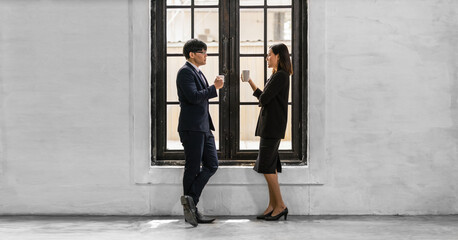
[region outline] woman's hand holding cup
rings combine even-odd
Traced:
[[[248,70],[242,70],[241,78],[242,82],[249,82],[250,78],[250,71]]]

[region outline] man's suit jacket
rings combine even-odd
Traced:
[[[266,84],[263,91],[256,89],[253,95],[258,98],[261,109],[258,119],[255,135],[264,138],[273,138],[284,139],[287,122],[288,105],[289,83],[289,75],[285,70],[280,70],[273,74]]]
[[[211,130],[215,130],[209,111],[209,105],[208,100],[217,96],[217,92],[215,86],[213,85],[209,87],[206,79],[204,75],[198,76],[200,75],[194,67],[187,61],[186,64],[178,71],[176,83],[177,85],[177,91],[181,109],[179,119],[178,130],[179,132],[186,131],[191,131],[208,132]]]

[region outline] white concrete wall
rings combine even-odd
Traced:
[[[458,117],[458,46],[458,1],[405,0],[401,1],[333,0],[326,3],[325,87],[326,91],[326,157],[327,175],[324,187],[312,189],[312,211],[317,214],[324,213],[374,213],[381,214],[454,213],[458,213],[458,177],[456,173],[458,169]]]
[[[153,215],[182,214],[179,199],[182,168],[149,168],[149,79],[148,0],[42,0],[2,0],[0,7],[0,214],[86,214]],[[309,168],[287,168],[280,177],[285,200],[292,214],[458,214],[458,155],[457,151],[458,135],[458,46],[458,0],[309,0]],[[228,215],[256,214],[266,206],[267,191],[263,179],[249,168],[226,167],[219,170],[203,194],[202,207],[209,214]]]
[[[2,150],[1,161],[3,169],[0,179],[0,213],[50,213],[143,214],[149,211],[149,191],[130,183],[129,82],[129,29],[128,0],[94,1],[57,0],[47,1],[23,0],[10,0],[0,2],[1,30],[0,58],[1,70],[1,142]]]

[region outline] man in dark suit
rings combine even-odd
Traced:
[[[205,43],[196,39],[191,39],[184,44],[183,53],[187,61],[182,68],[178,71],[176,84],[181,109],[179,118],[178,131],[184,148],[185,158],[185,167],[183,180],[184,196],[180,197],[184,210],[185,221],[196,227],[199,223],[211,223],[216,219],[206,217],[198,211],[197,206],[201,194],[204,187],[210,178],[216,171],[218,167],[218,161],[214,137],[211,130],[215,130],[209,111],[209,105],[208,100],[217,96],[217,90],[222,88],[224,84],[223,79],[217,77],[214,82],[214,85],[209,86],[205,77],[198,67],[206,64],[206,53],[207,47]],[[202,169],[200,166],[202,162]]]

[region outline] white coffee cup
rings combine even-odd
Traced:
[[[250,77],[250,71],[248,70],[242,70],[242,81],[244,82],[248,82]]]
[[[224,82],[225,75],[218,75],[217,78],[219,78]]]

